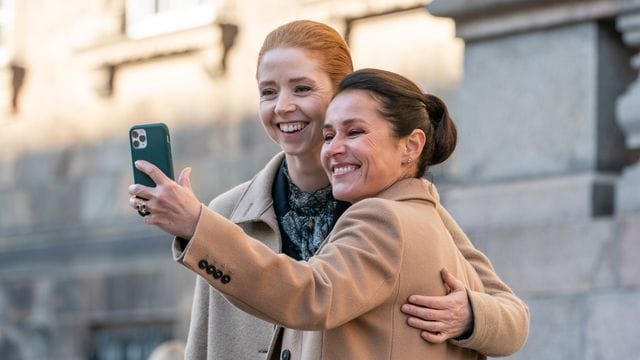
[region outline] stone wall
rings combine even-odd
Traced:
[[[195,191],[205,201],[252,176],[277,149],[265,136],[256,117],[255,56],[264,35],[275,26],[301,16],[329,23],[350,37],[357,66],[376,66],[408,74],[427,89],[444,97],[460,129],[459,146],[452,160],[433,173],[445,203],[476,244],[492,260],[500,276],[530,305],[532,322],[529,341],[514,359],[637,359],[640,315],[640,268],[634,254],[640,253],[640,164],[640,97],[637,84],[640,2],[633,0],[434,0],[426,9],[443,19],[432,19],[417,1],[357,0],[219,1],[219,18],[211,25],[134,41],[123,35],[124,0],[50,2],[42,0],[15,1],[16,20],[11,45],[15,67],[0,63],[0,240],[0,359],[98,359],[97,350],[116,344],[133,359],[161,340],[184,337],[188,323],[193,275],[170,260],[168,235],[146,228],[128,207],[126,189],[132,178],[126,132],[134,122],[165,121],[172,131],[175,167],[192,166]],[[16,109],[12,108],[13,82],[19,68],[25,71]],[[230,25],[238,26],[234,43],[229,47]],[[455,20],[458,41],[449,31],[450,20]],[[140,345],[125,347],[126,338]]]
[[[140,217],[128,207],[127,187],[132,180],[127,131],[131,125],[144,122],[166,122],[171,130],[175,171],[191,165],[195,192],[203,202],[253,176],[278,149],[266,136],[257,118],[256,56],[264,36],[277,25],[302,17],[329,23],[345,35],[348,31],[358,66],[376,66],[405,73],[446,98],[454,91],[460,78],[462,41],[454,39],[452,20],[431,18],[418,0],[357,0],[215,1],[218,18],[211,24],[139,39],[129,38],[124,32],[125,0],[67,1],[15,0],[14,26],[4,47],[12,54],[12,63],[0,63],[0,293],[0,359],[22,360],[59,359],[103,359],[106,352],[114,359],[142,359],[158,342],[171,338],[185,339],[188,324],[194,275],[171,260],[169,236],[142,225]],[[392,58],[380,42],[394,46]],[[13,84],[20,73],[23,79],[18,87]],[[421,71],[423,64],[430,64],[427,71]],[[407,37],[401,43],[394,36]],[[11,103],[17,89],[16,104]]]
[[[451,112],[458,115],[460,142],[455,160],[445,172],[448,181],[442,195],[444,202],[469,233],[474,243],[488,255],[503,278],[531,307],[530,337],[524,349],[509,358],[520,359],[628,359],[639,357],[640,347],[634,339],[639,336],[640,308],[640,267],[635,258],[639,249],[640,211],[637,154],[640,143],[629,141],[637,135],[639,97],[636,90],[637,68],[637,1],[452,1],[436,0],[427,7],[434,14],[456,19],[457,34],[465,40],[464,79],[459,90],[457,107]]]

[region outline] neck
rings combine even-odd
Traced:
[[[313,192],[326,186],[330,183],[321,163],[318,153],[313,156],[285,155],[289,174],[293,183],[304,192]]]

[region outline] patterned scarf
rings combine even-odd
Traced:
[[[288,210],[282,218],[281,222],[284,230],[287,234],[292,242],[298,249],[301,258],[306,261],[317,251],[323,241],[333,228],[335,215],[338,202],[333,197],[330,185],[311,193],[302,191],[292,182],[287,169],[286,162],[283,162],[284,173],[287,179],[289,187],[288,198]]]

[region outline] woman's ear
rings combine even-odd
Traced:
[[[405,139],[405,163],[407,159],[408,162],[415,161],[419,160],[426,141],[426,136],[423,130],[419,129],[414,129]]]

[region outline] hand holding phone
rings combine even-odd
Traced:
[[[191,186],[191,168],[185,168],[182,172],[178,182],[174,182],[174,173],[171,152],[171,143],[167,126],[161,123],[134,125],[129,132],[134,182],[143,186],[133,185],[129,187],[129,204],[143,216],[152,215],[145,218],[145,223],[156,226],[173,235],[186,239],[190,239],[194,232],[200,215],[202,203],[196,197]],[[157,169],[145,163],[139,164],[140,170],[134,164],[139,160],[144,160],[154,165]],[[164,173],[166,177],[156,172],[158,169]],[[157,183],[147,174],[151,174]]]

